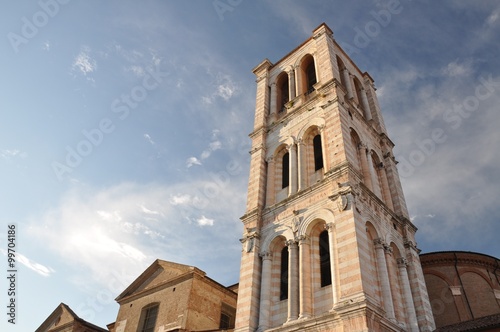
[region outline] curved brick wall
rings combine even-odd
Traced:
[[[437,328],[500,313],[500,260],[494,257],[482,254],[470,252],[451,251],[429,253],[420,255],[421,262],[435,321]]]

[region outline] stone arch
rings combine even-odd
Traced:
[[[366,235],[366,242],[367,251],[366,255],[361,255],[361,259],[368,273],[363,278],[364,285],[367,295],[371,297],[375,302],[380,304],[382,301],[382,297],[380,285],[380,276],[378,275],[377,258],[375,250],[375,246],[374,241],[380,238],[380,232],[372,222],[368,221],[365,223]]]
[[[273,242],[278,238],[280,238],[280,237],[284,239],[283,241],[289,240],[294,238],[293,232],[288,228],[284,226],[281,226],[273,232],[268,234],[267,238],[262,239],[260,249],[260,253],[271,252]]]
[[[286,113],[286,109],[285,105],[290,101],[289,86],[289,76],[286,71],[282,71],[276,78],[275,82],[276,92],[276,103],[277,107],[276,112],[278,114],[282,114]]]
[[[333,213],[330,209],[322,208],[323,209],[316,210],[305,216],[298,229],[298,236],[305,235],[310,235],[311,231],[314,226],[318,221],[318,220],[323,221],[326,223],[335,223],[335,218]]]
[[[299,73],[298,86],[298,90],[299,94],[308,94],[314,91],[313,85],[318,82],[318,76],[319,78],[317,64],[315,58],[311,53],[306,53],[299,61],[298,69]],[[311,76],[314,75],[314,77]]]

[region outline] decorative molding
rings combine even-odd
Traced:
[[[450,286],[450,289],[453,296],[460,296],[461,294],[461,287],[459,286]]]

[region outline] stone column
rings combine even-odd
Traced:
[[[296,97],[295,80],[295,72],[293,68],[289,73],[288,71],[289,83],[289,99],[292,100]]]
[[[361,97],[361,101],[363,108],[365,119],[368,121],[372,119],[371,113],[367,97],[364,87],[361,87],[361,92],[360,90]]]
[[[262,259],[261,291],[259,313],[259,324],[258,331],[263,331],[269,328],[269,318],[271,302],[271,279],[272,253],[264,252],[259,255]]]
[[[269,206],[273,204],[274,204],[276,195],[275,190],[275,169],[276,169],[274,157],[273,155],[266,160],[268,169],[267,176],[268,177],[266,183],[266,205]]]
[[[338,299],[337,296],[337,285],[336,272],[336,268],[335,233],[334,235],[335,229],[335,223],[329,223],[324,226],[328,231],[329,246],[330,260],[331,275],[332,291],[332,296],[333,308],[336,304]]]
[[[406,310],[406,315],[408,319],[409,323],[409,331],[415,332],[419,331],[418,323],[415,309],[412,295],[408,276],[407,269],[407,260],[404,258],[398,258],[397,260],[398,268],[400,276],[401,283],[403,290],[403,294]]]
[[[300,306],[299,319],[311,317],[312,313],[312,292],[311,269],[310,239],[307,236],[303,235],[299,239],[299,259],[300,269],[299,300]]]
[[[392,296],[390,283],[389,276],[387,268],[387,264],[385,256],[385,248],[384,243],[382,239],[379,238],[374,240],[375,249],[377,258],[377,272],[380,280],[380,284],[382,292],[384,307],[387,316],[390,320],[395,321],[395,317]]]
[[[270,110],[269,110],[271,121],[272,121],[276,120],[277,116],[277,108],[276,104],[277,100],[277,96],[276,83],[272,83],[270,86],[271,93],[270,94]]]
[[[305,150],[304,143],[301,138],[297,141],[298,167],[298,191],[300,191],[306,187],[306,181],[305,168],[306,170],[305,164],[306,157],[304,156],[306,152]]]
[[[298,258],[298,246],[296,240],[288,240],[287,244],[289,252],[289,272],[288,295],[288,316],[287,323],[298,319],[299,305],[299,291]]]
[[[295,144],[291,144],[288,149],[289,153],[290,160],[289,165],[289,196],[297,192],[297,156],[295,146]]]
[[[351,82],[350,75],[346,67],[342,70],[342,74],[346,85],[345,87],[347,91],[347,99],[352,99],[353,97]]]

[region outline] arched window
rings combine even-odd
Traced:
[[[282,160],[282,189],[288,187],[289,185],[289,154],[288,152],[284,154]]]
[[[315,171],[317,171],[323,168],[323,159],[322,148],[321,135],[317,134],[313,139],[314,162],[315,167]]]
[[[337,61],[337,65],[339,70],[340,80],[341,83],[346,90],[347,90],[347,83],[343,71],[345,70],[345,66],[341,59],[337,56],[336,55]]]
[[[320,233],[319,238],[320,265],[321,287],[324,287],[331,284],[331,275],[330,252],[328,231],[324,231]]]
[[[306,75],[307,81],[306,79],[307,85],[307,92],[308,94],[315,90],[314,89],[313,85],[317,82],[316,79],[315,67],[314,60],[312,60],[308,65],[306,68]]]
[[[307,95],[314,91],[314,86],[317,82],[316,72],[315,67],[315,63],[314,59],[312,55],[308,54],[303,59],[300,65],[300,80],[299,84],[300,88],[300,93]]]
[[[288,247],[285,246],[282,250],[281,253],[280,277],[280,300],[283,300],[288,299]]]
[[[154,305],[149,305],[143,308],[141,314],[138,331],[143,332],[154,332],[155,328],[156,320],[157,318],[159,305],[157,304],[152,304]]]
[[[286,103],[288,103],[289,99],[289,86],[288,77],[287,75],[283,75],[280,80],[279,85],[279,96],[280,96],[278,112],[284,112],[286,109]]]

